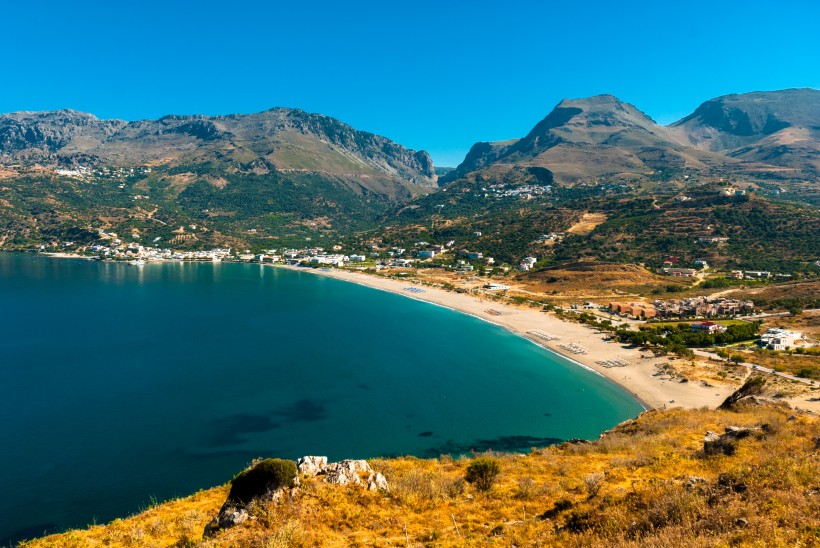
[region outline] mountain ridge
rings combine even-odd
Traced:
[[[471,233],[468,225],[483,223],[500,229],[489,249],[513,262],[530,244],[519,239],[537,228],[545,233],[561,231],[573,208],[610,208],[624,198],[649,214],[668,209],[676,212],[692,201],[696,189],[706,185],[714,195],[752,192],[764,197],[820,205],[817,90],[789,90],[725,96],[704,102],[711,105],[731,104],[731,108],[705,107],[669,126],[662,126],[636,107],[608,94],[579,99],[564,99],[521,138],[475,144],[458,168],[437,171],[427,152],[408,149],[386,138],[358,130],[334,118],[279,106],[255,114],[201,115],[167,115],[153,121],[100,120],[96,116],[69,109],[39,113],[21,112],[0,116],[0,170],[3,183],[0,211],[8,221],[0,237],[5,246],[17,249],[48,241],[77,241],[76,227],[92,227],[96,230],[139,231],[142,238],[188,246],[220,245],[266,249],[279,239],[292,244],[318,238],[325,241],[365,230],[389,228],[395,224],[438,226],[443,220]],[[727,143],[718,151],[692,145],[687,135],[710,132]],[[551,207],[560,209],[555,222],[545,222]],[[532,221],[532,227],[521,227],[523,211]],[[784,108],[805,95],[813,100]],[[739,136],[731,134],[745,118]],[[23,168],[9,167],[9,162],[23,162]],[[506,225],[521,228],[511,235]],[[733,112],[745,109],[747,118]],[[619,258],[630,250],[614,252]]]
[[[727,95],[703,102],[692,114],[668,126],[662,126],[633,105],[607,94],[578,99],[563,99],[522,138],[496,142],[479,142],[473,145],[462,163],[442,181],[448,183],[474,172],[486,172],[487,177],[496,177],[509,171],[509,165],[536,166],[551,170],[559,183],[572,184],[601,178],[648,179],[660,172],[680,172],[690,169],[717,177],[720,173],[748,177],[759,176],[758,171],[776,172],[784,176],[817,178],[820,168],[818,143],[820,139],[820,92],[808,88],[802,89]]]
[[[730,157],[748,161],[754,161],[811,172],[817,175],[820,171],[820,91],[809,88],[795,88],[774,91],[724,95],[704,102],[691,114],[672,124],[668,127],[680,136],[683,143],[699,149],[725,153]]]
[[[332,117],[277,106],[261,113],[220,115],[167,115],[155,120],[102,120],[93,115],[69,109],[34,113],[26,112],[0,115],[0,215],[6,222],[0,233],[0,243],[16,248],[36,242],[60,240],[92,242],[98,230],[137,231],[154,241],[173,242],[177,247],[273,245],[281,238],[293,243],[374,226],[378,215],[436,189],[438,176],[428,152],[411,150],[382,136],[358,130]]]
[[[19,112],[0,115],[0,161],[24,161],[68,165],[82,163],[98,163],[129,166],[144,164],[175,164],[206,159],[244,163],[263,161],[275,168],[325,171],[335,175],[346,175],[343,167],[361,170],[370,177],[394,178],[411,186],[435,188],[437,179],[434,165],[427,152],[408,149],[384,137],[360,130],[332,117],[284,107],[275,107],[259,113],[218,115],[166,115],[155,120],[126,121],[101,119],[91,114],[69,109],[40,112]],[[312,156],[314,162],[303,162],[307,156]]]

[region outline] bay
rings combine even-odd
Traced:
[[[638,415],[642,407],[623,390],[564,359],[498,327],[454,311],[334,279],[255,264],[213,263],[149,263],[144,266],[0,253],[0,533],[0,539],[30,537],[125,516],[149,504],[226,482],[257,456],[295,458],[304,455],[326,455],[332,459],[403,455],[430,457],[484,450],[521,451],[571,438],[593,438],[619,422]]]

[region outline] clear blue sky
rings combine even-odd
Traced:
[[[796,87],[820,87],[820,1],[813,1],[607,2],[459,2],[251,1],[48,1],[5,2],[0,19],[0,46],[3,52],[0,112],[73,108],[106,118],[145,119],[169,114],[254,112],[283,105],[334,116],[360,129],[387,136],[407,146],[430,151],[437,165],[456,165],[475,141],[521,137],[563,98],[613,93],[664,124],[679,119],[709,98],[728,93]]]

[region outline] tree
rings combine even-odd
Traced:
[[[760,375],[752,375],[746,380],[742,386],[725,400],[719,407],[721,409],[731,409],[736,403],[742,399],[762,393],[764,385],[766,384],[766,379]]]
[[[472,484],[481,491],[487,491],[491,488],[500,472],[500,462],[496,459],[486,457],[482,457],[477,459],[468,466],[465,477],[466,481]]]

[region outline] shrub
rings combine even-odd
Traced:
[[[525,476],[518,479],[518,486],[515,495],[516,498],[523,500],[531,500],[535,493],[536,487],[535,483],[532,478],[528,476]]]
[[[731,395],[719,406],[719,409],[730,409],[740,400],[751,396],[755,396],[761,394],[766,383],[766,379],[760,375],[751,375],[744,383],[744,384]]]
[[[605,474],[601,472],[598,472],[587,475],[584,479],[585,488],[590,499],[597,496],[605,481]]]
[[[290,486],[297,475],[296,465],[293,461],[280,459],[265,459],[255,464],[250,468],[237,475],[233,480],[228,497],[230,501],[246,504],[255,498],[261,497],[282,487]]]
[[[498,460],[493,458],[482,457],[477,459],[468,466],[466,471],[465,480],[473,485],[481,491],[486,491],[491,488],[500,472],[500,464]]]

